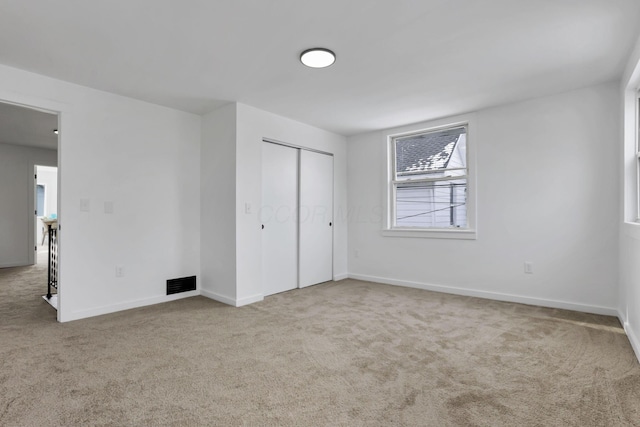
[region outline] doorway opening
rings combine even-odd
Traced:
[[[59,191],[58,145],[59,127],[59,114],[48,110],[0,101],[0,201],[0,236],[0,278],[4,286],[0,287],[5,294],[0,299],[0,305],[8,304],[10,309],[39,305],[45,316],[52,309],[42,302],[42,296],[46,294],[49,285],[48,256],[49,227],[44,227],[44,220],[55,219],[53,226],[57,228]],[[57,301],[47,301],[57,309]],[[55,271],[57,277],[57,265]]]
[[[262,225],[262,275],[263,295],[267,296],[297,288],[301,288],[333,280],[333,154],[263,139],[262,158],[262,205],[260,214]]]
[[[57,180],[58,168],[49,166],[35,165],[35,181],[36,207],[35,211],[36,215],[36,229],[35,233],[37,250],[36,251],[36,264],[42,264],[47,262],[49,250],[49,226],[57,227]]]
[[[35,197],[35,226],[36,246],[35,263],[39,266],[44,266],[47,270],[47,293],[43,297],[51,306],[57,309],[58,305],[57,284],[57,234],[58,228],[57,207],[58,167],[36,165],[34,169]]]

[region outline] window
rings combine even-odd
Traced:
[[[405,235],[409,237],[469,238],[475,238],[472,203],[470,196],[470,183],[468,155],[468,122],[389,136],[389,202],[387,231],[392,235]]]
[[[635,140],[636,144],[635,148],[636,166],[636,199],[637,203],[636,210],[636,221],[640,223],[640,91],[638,91],[636,101],[636,136]]]
[[[44,216],[44,207],[45,189],[44,185],[37,184],[36,189],[36,214],[39,218],[40,217]]]
[[[622,218],[625,224],[625,229],[640,239],[640,62],[638,62],[628,81],[623,93],[623,153],[622,164],[623,168],[622,193]]]

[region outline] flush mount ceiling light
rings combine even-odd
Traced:
[[[331,50],[323,48],[311,48],[313,49],[308,49],[302,52],[300,56],[300,61],[305,65],[312,68],[323,68],[327,67],[331,65],[335,62],[336,56]]]

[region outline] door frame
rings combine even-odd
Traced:
[[[286,142],[270,138],[262,137],[262,143],[269,143],[283,146],[299,150],[299,151],[303,150],[320,154],[331,156],[335,169],[335,157],[333,153]],[[332,190],[332,210],[333,226],[331,227],[332,237],[331,253],[332,279],[334,276],[335,231],[335,192]],[[297,267],[297,289],[301,289],[300,284],[299,252],[300,248],[300,225],[298,221],[297,228],[297,250],[298,254]],[[300,213],[300,156],[298,153],[298,175],[297,177],[298,197],[297,216],[299,217]],[[334,176],[332,176],[332,189],[335,184],[334,180]]]
[[[63,127],[63,123],[66,123],[69,116],[73,114],[73,109],[71,105],[64,103],[53,101],[51,99],[0,89],[0,103],[8,104],[31,109],[57,115],[58,121],[58,127],[57,165],[58,171],[57,176],[58,186],[57,203],[58,229],[61,229],[61,222],[63,217],[62,194],[63,190],[62,185],[62,153],[64,148]],[[64,268],[63,253],[63,237],[58,235],[58,298],[57,321],[60,322],[63,317]],[[28,227],[31,230],[29,234],[35,232],[35,227]],[[31,256],[35,258],[35,251],[30,251]],[[35,237],[29,236],[30,241],[35,241]],[[30,218],[34,218],[35,222],[35,216],[30,214]],[[33,211],[31,208],[29,213]]]
[[[292,148],[309,151],[327,155],[334,157],[333,153],[321,150],[311,148],[303,146],[293,144],[277,140],[268,138],[262,138],[262,141],[274,144],[285,146]]]

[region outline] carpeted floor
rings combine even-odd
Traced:
[[[251,306],[234,308],[199,297],[63,324],[55,323],[55,312],[41,297],[44,287],[42,266],[0,270],[0,426],[207,426],[607,426],[640,425],[640,367],[617,319],[347,280],[279,294]]]

